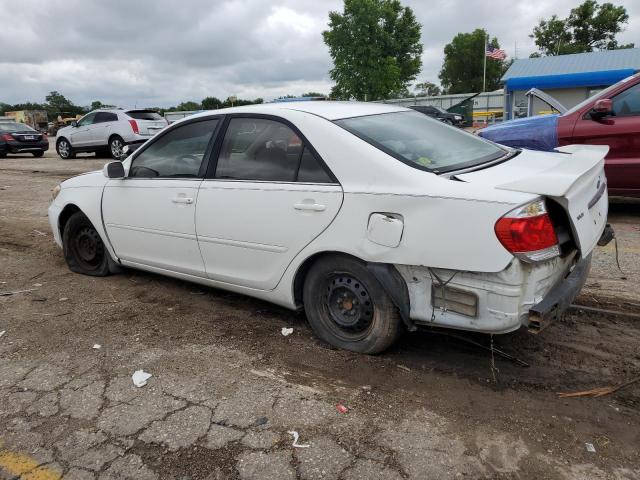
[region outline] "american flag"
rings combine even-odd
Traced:
[[[490,58],[501,60],[503,60],[506,58],[506,54],[504,50],[487,46],[486,51],[486,56]]]

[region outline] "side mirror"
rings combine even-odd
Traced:
[[[592,118],[602,118],[613,113],[612,111],[613,105],[612,100],[608,98],[603,98],[605,99],[600,99],[596,101],[592,109],[591,114]]]
[[[72,127],[78,127],[78,122],[76,121],[72,121],[71,124]]]
[[[103,174],[106,178],[113,179],[120,179],[125,178],[125,171],[122,162],[118,161],[114,161],[106,164],[103,168]]]

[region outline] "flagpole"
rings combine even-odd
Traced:
[[[486,84],[486,64],[488,40],[488,33],[485,38],[485,40],[483,52],[483,83],[482,92],[485,92]]]

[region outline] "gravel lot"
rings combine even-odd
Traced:
[[[43,159],[13,156],[0,161],[0,292],[32,290],[0,297],[0,388],[0,478],[69,479],[446,479],[640,479],[640,383],[601,398],[558,398],[557,393],[617,384],[640,375],[640,318],[575,311],[537,336],[521,332],[493,338],[495,345],[531,365],[527,369],[496,356],[494,370],[489,352],[441,332],[425,331],[405,336],[396,347],[381,356],[370,357],[329,349],[315,340],[302,315],[247,297],[136,271],[106,278],[90,278],[70,273],[52,239],[46,216],[51,188],[66,177],[101,167],[106,161],[89,155],[62,162],[51,150]],[[609,218],[618,234],[620,259],[624,274],[616,269],[614,244],[597,250],[591,277],[577,303],[640,315],[640,202],[616,202]],[[143,388],[134,387],[131,376],[138,368],[154,374]],[[488,346],[488,336],[457,334]],[[302,448],[293,447],[290,431],[298,431]],[[281,327],[294,327],[293,335],[282,337]],[[349,408],[346,414],[337,411],[339,401]]]

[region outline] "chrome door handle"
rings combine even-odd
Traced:
[[[174,203],[179,204],[189,204],[187,205],[193,204],[194,201],[193,198],[187,197],[175,197],[170,200]]]
[[[294,209],[298,210],[307,211],[316,211],[318,212],[326,210],[326,206],[321,204],[311,203],[298,203],[294,205]]]

